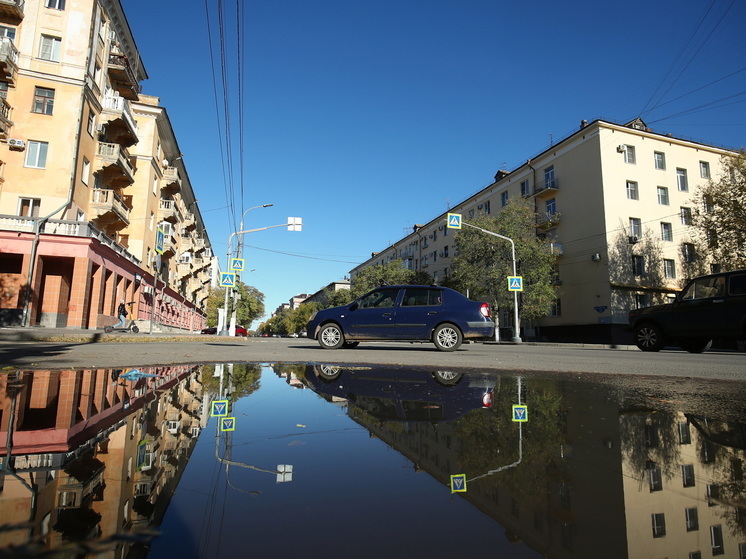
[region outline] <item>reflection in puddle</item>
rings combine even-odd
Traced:
[[[72,555],[121,557],[318,556],[349,548],[355,557],[406,556],[451,557],[746,557],[746,488],[743,469],[746,456],[745,383],[670,382],[637,378],[445,371],[398,367],[285,364],[156,367],[134,370],[18,371],[0,375],[2,458],[0,494],[0,548],[21,555],[68,549]],[[451,493],[453,475],[464,476],[466,492]],[[527,405],[528,422],[517,421],[513,406]]]

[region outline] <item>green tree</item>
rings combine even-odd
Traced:
[[[384,285],[422,284],[427,285],[434,283],[432,277],[428,274],[407,269],[401,259],[397,259],[387,263],[380,265],[371,266],[364,269],[351,279],[351,294],[352,298],[358,297],[377,287]]]
[[[525,198],[512,199],[496,216],[482,216],[470,222],[474,226],[511,238],[515,243],[517,274],[523,277],[523,290],[520,294],[519,309],[522,317],[528,320],[546,315],[556,296],[553,287],[555,258],[547,241],[537,236],[535,228],[536,216],[532,203]],[[514,308],[514,296],[507,288],[507,277],[513,275],[513,265],[510,243],[469,227],[464,227],[455,239],[457,254],[454,260],[453,272],[449,285],[465,293],[469,292],[471,298],[483,298],[489,301],[497,308]]]
[[[264,315],[265,311],[264,303],[265,295],[254,287],[243,283],[239,281],[237,285],[236,314],[236,323],[243,325],[248,328],[254,320]],[[218,321],[218,309],[223,308],[225,301],[225,291],[221,288],[213,288],[206,301],[206,309],[208,324],[210,326],[216,326]],[[229,297],[229,312],[231,301]]]
[[[722,265],[724,269],[735,269],[746,268],[746,151],[742,150],[737,154],[723,158],[723,171],[718,180],[711,180],[697,189],[694,199],[693,224],[696,229],[696,235],[706,247],[713,261]]]

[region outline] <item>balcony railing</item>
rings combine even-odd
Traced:
[[[536,220],[536,226],[539,228],[548,229],[555,226],[559,224],[560,220],[560,214],[556,212],[555,213],[545,212],[545,213],[537,215]]]
[[[543,193],[554,192],[559,189],[559,183],[558,179],[554,178],[552,179],[535,185],[534,190],[534,194],[539,195]]]
[[[163,176],[161,186],[161,188],[173,190],[175,191],[181,188],[181,179],[179,175],[177,167],[166,167],[163,171]]]
[[[0,39],[0,77],[9,82],[14,84],[18,68],[19,51],[15,46],[12,39],[6,36],[2,36]]]
[[[41,222],[40,233],[45,234],[90,238],[95,239],[115,252],[140,267],[142,262],[124,248],[88,222],[82,222],[66,220],[57,220],[51,219],[44,221],[38,217],[30,217],[7,215],[0,215],[0,230],[8,230],[32,233],[36,231],[36,224]]]
[[[105,110],[116,113],[122,117],[122,118],[132,130],[135,135],[137,135],[138,129],[136,122],[132,114],[130,102],[123,97],[110,94],[104,95],[103,104],[104,111]]]
[[[94,189],[91,193],[91,203],[92,209],[102,210],[106,212],[112,211],[118,215],[122,220],[129,224],[129,216],[130,210],[125,204],[121,196],[112,190],[106,189]]]
[[[130,161],[128,151],[120,145],[115,143],[99,142],[97,155],[108,165],[105,166],[116,165],[121,169],[123,173],[129,180],[130,184],[134,181],[134,168]]]

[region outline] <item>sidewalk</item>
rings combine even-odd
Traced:
[[[109,334],[105,333],[103,329],[79,329],[32,327],[25,328],[21,327],[0,327],[0,342],[48,342],[71,341],[85,342],[96,341],[142,341],[146,340],[171,341],[202,339],[210,338],[197,333],[184,332],[180,333],[171,333],[155,332],[151,334],[142,330],[137,334],[130,332],[113,332]]]

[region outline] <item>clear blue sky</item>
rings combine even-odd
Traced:
[[[245,235],[246,281],[264,293],[268,313],[297,293],[314,293],[411,230],[412,224],[427,222],[492,182],[497,169],[511,170],[577,128],[581,119],[625,122],[641,115],[652,129],[727,147],[746,145],[746,3],[739,0],[508,2],[492,0],[289,0],[221,1],[226,14],[218,18],[215,0],[209,0],[209,24],[204,0],[121,0],[150,78],[143,82],[143,93],[158,96],[170,115],[214,250],[225,267],[227,240],[246,208],[270,202],[275,206],[247,213],[247,229],[285,223],[288,216],[303,217],[302,233],[279,228]]]

